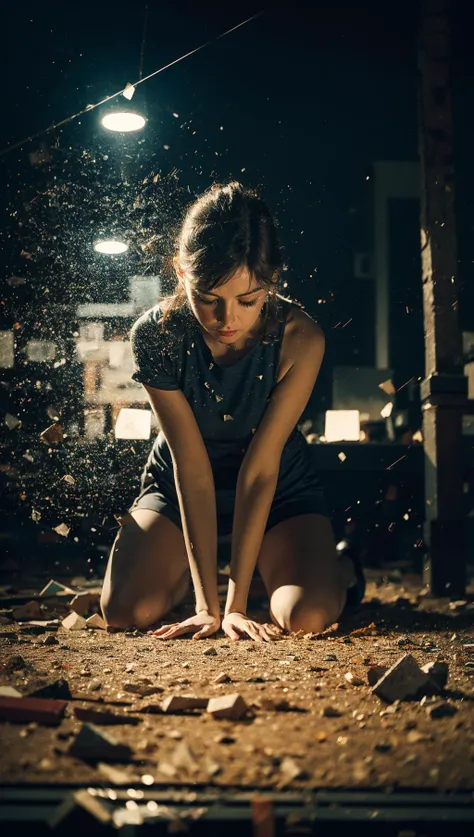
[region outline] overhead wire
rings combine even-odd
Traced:
[[[71,122],[86,113],[88,113],[100,106],[107,103],[123,93],[125,89],[124,87],[115,93],[104,98],[95,104],[89,105],[76,113],[58,122],[54,123],[47,128],[40,131],[20,141],[10,145],[0,151],[0,157],[50,132]],[[140,78],[131,86],[135,87],[145,82],[208,46],[212,43],[228,35],[264,14],[263,10],[222,33],[164,66],[154,71],[144,78]],[[143,69],[141,60],[140,75]],[[144,38],[142,44],[142,50],[144,45]]]

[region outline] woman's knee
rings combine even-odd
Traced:
[[[279,627],[291,632],[303,631],[314,633],[320,633],[337,620],[342,608],[340,598],[336,591],[327,593],[324,597],[319,596],[315,597],[307,595],[302,589],[289,585],[285,587],[280,587],[273,593],[270,604],[270,609],[272,617]]]
[[[137,599],[133,599],[128,596],[117,591],[112,595],[101,598],[101,608],[104,620],[108,626],[124,630],[130,628],[144,629],[155,623],[169,611],[171,606],[171,596],[165,591],[161,591],[152,596],[143,596]]]

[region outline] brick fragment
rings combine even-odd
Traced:
[[[237,693],[221,696],[210,699],[207,706],[207,712],[217,719],[223,718],[226,719],[238,720],[244,716],[248,709],[248,707],[243,697]]]
[[[72,611],[62,622],[63,627],[67,630],[82,630],[86,628],[86,621],[83,617],[76,613]]]
[[[430,679],[428,675],[422,671],[414,658],[411,654],[406,654],[384,673],[380,679],[372,688],[372,693],[376,695],[388,703],[392,703],[396,700],[416,699],[421,697],[425,693],[430,684]]]
[[[65,709],[68,701],[41,698],[27,697],[0,697],[0,719],[15,722],[33,721],[38,723],[49,724],[59,724],[64,714]]]
[[[176,713],[188,710],[205,709],[208,705],[210,699],[191,696],[176,695],[165,698],[162,702],[161,706],[164,712],[168,714]]]

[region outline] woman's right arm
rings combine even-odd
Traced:
[[[205,610],[214,615],[219,616],[219,606],[217,582],[217,517],[214,479],[207,451],[200,431],[188,401],[181,390],[162,390],[143,384],[172,455],[175,482],[181,514],[185,542],[196,599],[196,613]]]

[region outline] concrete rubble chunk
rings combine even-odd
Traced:
[[[12,616],[14,620],[19,622],[21,621],[40,620],[43,614],[39,604],[37,601],[33,600],[25,604],[12,609]]]
[[[176,695],[165,698],[162,702],[161,707],[165,713],[169,714],[198,709],[206,709],[209,702],[209,698],[205,698],[190,696]]]
[[[100,593],[96,593],[85,591],[76,595],[69,604],[71,610],[86,618],[89,613],[99,606],[100,602]]]
[[[87,628],[97,629],[105,631],[107,626],[105,620],[100,616],[101,615],[97,613],[86,619],[86,624]]]
[[[132,751],[129,746],[120,742],[116,739],[101,730],[93,724],[85,723],[69,747],[67,752],[74,757],[87,761],[95,762],[98,761],[129,761],[132,755]]]
[[[244,716],[248,709],[248,707],[243,697],[237,693],[221,696],[210,699],[207,706],[207,712],[217,719],[227,719],[238,720]]]
[[[65,709],[68,701],[62,700],[46,699],[21,696],[23,697],[0,697],[0,719],[12,722],[33,722],[47,724],[59,724],[64,715]]]
[[[449,666],[447,662],[435,661],[422,666],[421,670],[433,680],[441,690],[444,689],[447,684],[449,672]]]
[[[87,626],[86,621],[83,617],[76,613],[72,611],[62,622],[62,626],[67,630],[84,630]]]
[[[412,655],[407,653],[383,674],[379,680],[372,688],[372,692],[388,703],[392,703],[396,700],[418,699],[429,690],[432,682],[427,674],[423,672]]]

